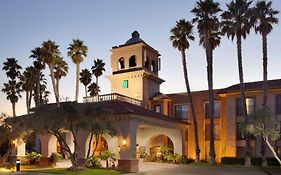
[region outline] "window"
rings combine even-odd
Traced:
[[[161,113],[161,106],[159,105],[154,105],[154,111],[157,113]]]
[[[281,114],[281,95],[277,95],[279,96],[276,96],[276,107],[275,105],[276,110],[276,114]]]
[[[147,56],[145,62],[145,66],[148,70],[149,68],[149,58]]]
[[[188,120],[188,105],[186,104],[181,104],[179,105],[175,105],[175,118],[183,120]]]
[[[123,80],[122,85],[123,88],[128,88],[128,80]]]
[[[248,115],[255,111],[255,98],[253,97],[247,97],[246,100],[246,110]],[[236,116],[242,116],[242,107],[241,98],[238,98],[236,101]]]
[[[134,55],[130,57],[129,60],[129,67],[135,67],[136,65],[136,56]]]
[[[213,129],[214,135],[214,140],[220,140],[220,130],[219,125],[214,125]],[[210,138],[210,126],[211,125],[207,124],[205,126],[205,140],[208,140],[209,142]]]
[[[153,61],[152,59],[151,64],[151,69],[149,69],[153,72],[157,73],[157,65],[154,59]]]
[[[244,127],[245,129],[245,124],[243,123],[237,123],[236,134],[236,139],[239,140],[244,140],[246,138],[246,134],[244,130],[245,130]],[[254,139],[254,134],[250,134],[250,138],[253,139]]]
[[[118,70],[126,68],[125,67],[125,62],[123,57],[122,57],[118,59]]]
[[[220,102],[214,102],[214,118],[220,118]],[[208,102],[206,103],[205,104],[205,118],[210,118],[209,113],[209,108],[208,110],[209,106],[209,102]]]

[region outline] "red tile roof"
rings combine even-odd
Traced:
[[[248,91],[262,90],[262,87],[263,81],[257,81],[255,82],[250,82],[244,83],[245,87],[245,90]],[[219,89],[218,94],[221,94],[235,92],[239,92],[240,90],[240,83],[239,83],[220,90]],[[280,89],[281,87],[281,79],[277,79],[273,80],[268,80],[268,89]]]

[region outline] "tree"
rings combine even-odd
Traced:
[[[251,114],[249,116],[249,121],[252,123],[247,125],[246,126],[245,128],[247,132],[262,136],[263,140],[267,145],[274,156],[281,166],[281,158],[279,158],[277,153],[274,148],[271,144],[271,140],[275,141],[279,139],[280,137],[280,127],[276,125],[277,121],[275,121],[276,119],[272,115],[271,109],[268,107],[263,107],[259,109],[258,109]]]
[[[83,69],[80,73],[80,80],[84,86],[85,88],[85,94],[87,98],[87,86],[91,83],[92,79],[92,75],[90,71],[87,69]]]
[[[65,102],[61,104],[60,108],[58,108],[54,105],[42,105],[38,108],[35,108],[33,113],[27,116],[22,117],[18,117],[17,121],[11,122],[17,125],[18,120],[23,127],[27,127],[26,131],[27,130],[31,130],[37,133],[42,133],[47,132],[51,134],[56,137],[60,145],[63,152],[67,154],[71,161],[72,165],[70,168],[72,170],[77,170],[79,165],[78,158],[78,152],[79,148],[78,143],[78,134],[80,129],[88,129],[93,127],[96,123],[100,123],[101,129],[105,133],[112,134],[115,129],[110,124],[110,119],[109,115],[112,115],[106,110],[106,106],[97,103],[95,104],[87,104],[83,103],[81,104],[74,102]],[[68,130],[73,136],[73,141],[74,149],[72,150],[68,145],[63,133]],[[36,120],[33,118],[36,117]]]
[[[56,82],[56,90],[58,94],[58,96],[60,96],[59,93],[59,82],[61,78],[66,76],[68,72],[68,64],[62,59],[64,58],[59,58],[54,68],[55,72],[54,71]]]
[[[71,57],[72,61],[76,64],[76,86],[75,101],[78,102],[79,92],[79,79],[80,67],[80,63],[83,62],[85,56],[86,58],[88,49],[86,45],[84,45],[84,41],[77,39],[73,39],[71,44],[69,44],[67,55],[70,57]]]
[[[246,104],[245,91],[243,71],[243,65],[242,60],[243,62],[242,53],[242,38],[246,39],[246,35],[250,33],[250,29],[253,27],[254,23],[252,12],[250,5],[253,1],[243,0],[237,0],[235,1],[231,1],[231,2],[227,4],[227,10],[223,12],[221,16],[222,18],[222,33],[232,40],[232,42],[236,36],[237,55],[238,61],[239,76],[240,84],[241,101],[242,109],[242,114],[244,118],[246,123],[248,123],[248,120],[246,108]],[[245,161],[245,165],[251,165],[250,158],[251,160],[251,154],[250,135],[248,132],[246,135],[246,146]]]
[[[98,95],[98,92],[100,92],[99,88],[96,83],[92,82],[94,83],[90,84],[90,86],[88,86],[88,92],[90,92],[90,96],[92,96],[93,97]]]
[[[36,73],[36,69],[32,66],[28,66],[23,73],[20,78],[22,84],[22,88],[26,93],[26,102],[27,112],[29,115],[31,107],[31,102],[34,89],[35,91],[36,85],[36,79],[37,81]]]
[[[99,93],[99,89],[98,89],[99,87],[98,82],[98,78],[102,75],[105,70],[105,62],[104,64],[103,60],[99,59],[95,59],[97,60],[94,60],[94,64],[91,69],[92,69],[92,72],[93,74],[96,78],[96,90],[97,94],[96,95],[100,94]]]
[[[268,86],[267,79],[267,65],[268,61],[267,52],[267,35],[271,32],[273,28],[272,24],[278,24],[278,19],[279,18],[275,17],[279,12],[279,11],[273,9],[272,6],[272,1],[267,2],[263,1],[258,1],[254,9],[254,16],[256,21],[255,28],[256,33],[260,33],[262,38],[262,51],[263,57],[262,55],[263,63],[263,107],[266,108],[267,106],[267,92]],[[266,151],[264,148],[264,144],[263,142],[261,151],[262,155],[262,165],[266,165],[266,159],[265,154],[266,156]]]
[[[14,58],[7,58],[7,61],[2,64],[4,64],[3,69],[5,72],[6,70],[6,74],[9,79],[8,83],[4,83],[4,87],[2,90],[3,92],[7,94],[7,99],[12,103],[13,117],[15,117],[16,116],[15,105],[18,101],[18,100],[21,96],[20,94],[22,90],[21,91],[21,87],[22,83],[17,80],[20,78],[21,74],[19,70],[23,68],[18,64],[16,59]]]
[[[195,140],[196,160],[194,161],[199,162],[200,160],[200,151],[198,135],[198,127],[195,110],[192,98],[191,90],[190,89],[188,76],[186,58],[185,50],[189,49],[190,45],[189,40],[194,40],[194,35],[193,37],[192,30],[193,26],[190,22],[183,19],[180,20],[175,23],[177,23],[175,27],[173,27],[170,31],[171,34],[170,39],[172,41],[173,47],[177,48],[181,53],[182,59],[183,70],[186,88],[188,95],[188,100],[190,104],[191,108],[193,122],[194,128]]]
[[[33,63],[36,70],[36,83],[35,100],[35,106],[39,106],[40,104],[40,86],[40,74],[41,74],[43,69],[45,69],[45,63],[43,59],[43,52],[42,48],[38,47],[37,47],[33,50],[31,50],[31,54],[32,53],[29,57],[35,59],[35,61]]]
[[[197,27],[200,39],[200,43],[204,48],[206,53],[207,69],[208,88],[209,108],[208,108],[210,119],[210,150],[209,154],[210,158],[209,164],[215,164],[215,158],[214,135],[214,130],[213,132],[214,124],[214,108],[213,85],[213,51],[220,43],[219,31],[219,27],[220,23],[217,17],[217,13],[222,10],[219,7],[219,3],[215,2],[212,0],[206,0],[204,1],[200,0],[196,2],[196,6],[191,11],[195,16],[192,21],[193,23],[197,23]]]
[[[59,101],[59,95],[57,91],[56,83],[55,78],[54,68],[57,63],[61,57],[60,55],[59,46],[54,43],[56,42],[49,40],[42,43],[42,45],[43,59],[45,64],[47,64],[50,70],[50,74],[52,83],[53,89],[55,96],[57,107],[59,107],[60,106]]]

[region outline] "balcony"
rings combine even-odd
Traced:
[[[105,101],[109,101],[116,100],[125,102],[136,105],[141,106],[143,106],[143,102],[140,100],[135,99],[130,97],[128,97],[124,95],[116,93],[110,93],[112,94],[107,94],[95,96],[87,97],[83,97],[83,103],[98,102]]]

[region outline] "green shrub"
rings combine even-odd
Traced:
[[[236,165],[244,165],[245,159],[246,158],[232,157],[222,157],[221,160],[221,164]]]
[[[180,160],[180,164],[189,164],[195,162],[195,160],[191,158],[187,158],[186,156],[182,156]]]
[[[2,165],[3,168],[10,170],[14,167],[15,167],[16,164],[13,162],[3,162]]]
[[[100,157],[102,160],[108,160],[110,157],[110,159],[114,159],[115,161],[115,154],[111,152],[107,151],[102,151]]]
[[[142,152],[141,151],[140,156],[141,159],[146,157],[148,155],[144,152]]]
[[[101,162],[100,164],[101,160],[101,159],[97,157],[93,156],[89,158],[86,162],[85,166],[88,168],[100,168],[101,166]]]
[[[59,160],[62,160],[63,158],[61,154],[54,152],[53,152],[49,158],[50,161],[55,163],[56,162]]]
[[[274,158],[272,156],[271,158],[267,158],[267,165],[270,166],[280,166],[279,162]]]
[[[30,152],[32,153],[27,153],[25,157],[25,162],[31,164],[35,164],[39,163],[41,156],[42,155],[36,152]]]
[[[255,166],[261,166],[262,162],[262,158],[260,157],[255,157],[251,158],[251,164]]]

